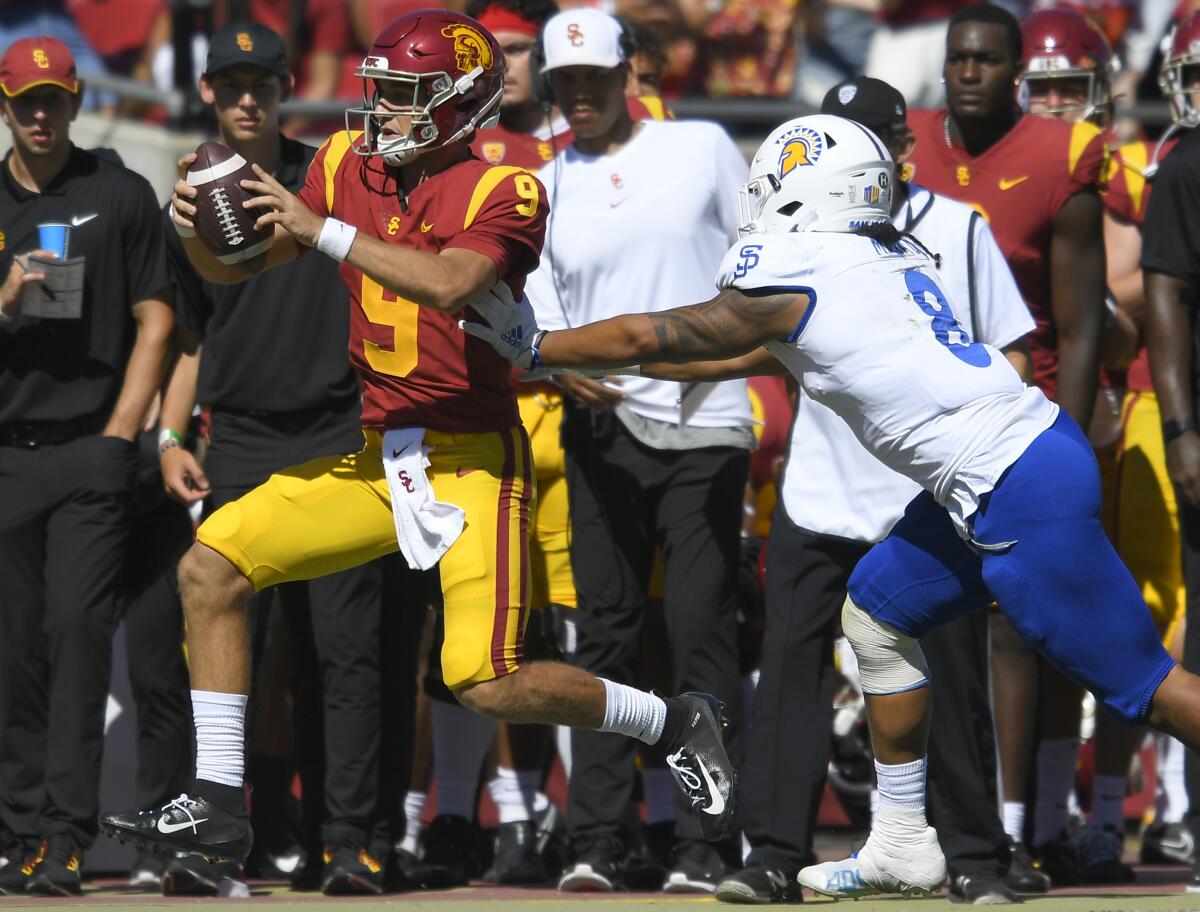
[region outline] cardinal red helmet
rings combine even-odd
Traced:
[[[498,118],[505,71],[505,57],[491,33],[473,18],[445,9],[417,10],[395,20],[381,32],[355,74],[364,79],[363,107],[346,110],[346,129],[364,131],[352,147],[360,156],[380,155],[392,165],[407,164],[425,152],[461,140],[476,129],[493,126]],[[397,114],[410,115],[412,124],[406,134],[395,133],[390,124]]]
[[[1032,11],[1063,9],[1077,12],[1099,28],[1113,47],[1118,47],[1123,34],[1130,26],[1133,18],[1134,4],[1129,0],[1035,0]]]
[[[1189,84],[1188,74],[1184,71],[1190,67],[1200,66],[1200,11],[1192,14],[1176,25],[1166,42],[1159,78],[1160,89],[1167,98],[1171,109],[1174,122],[1182,126],[1193,127],[1200,123],[1200,111],[1193,100],[1193,94],[1200,90]]]
[[[1088,19],[1071,10],[1057,9],[1036,13],[1023,23],[1022,32],[1024,50],[1022,74],[1020,78],[1022,107],[1028,110],[1030,96],[1043,96],[1057,80],[1082,80],[1086,86],[1082,101],[1078,103],[1062,103],[1041,109],[1038,113],[1051,114],[1069,114],[1079,111],[1083,120],[1102,120],[1106,118],[1111,97],[1111,80],[1116,67],[1115,57],[1106,38]]]

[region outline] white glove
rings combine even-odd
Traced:
[[[459,326],[463,331],[488,343],[499,354],[511,363],[524,368],[537,368],[540,363],[538,347],[546,332],[539,329],[532,307],[525,297],[516,303],[508,286],[502,281],[469,305],[487,322],[481,324],[460,319]]]

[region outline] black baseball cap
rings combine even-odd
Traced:
[[[252,22],[235,22],[226,25],[216,31],[211,38],[204,73],[209,76],[229,67],[240,65],[251,65],[256,66],[286,80],[289,74],[286,50],[282,38],[274,31],[261,24]]]
[[[864,76],[857,76],[840,83],[828,91],[822,102],[821,113],[840,116],[854,121],[876,132],[893,129],[906,126],[907,107],[903,95],[891,85],[881,80]]]

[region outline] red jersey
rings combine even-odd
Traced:
[[[1099,129],[1090,123],[1073,124],[1030,115],[1022,116],[1008,133],[980,156],[971,156],[963,147],[947,145],[945,131],[946,110],[910,110],[908,120],[917,140],[915,154],[904,176],[931,190],[971,205],[986,218],[1037,326],[1030,340],[1035,384],[1054,399],[1058,366],[1056,329],[1053,323],[1050,296],[1050,247],[1053,219],[1073,194],[1099,185],[1108,152]]]
[[[568,128],[554,134],[553,139],[543,138],[533,134],[515,131],[504,126],[502,119],[495,127],[477,130],[471,145],[472,151],[491,165],[509,164],[535,171],[553,159],[556,153],[565,149],[573,143],[573,132]],[[626,97],[627,110],[634,121],[673,119],[673,114],[666,109],[661,99],[649,96],[636,97]]]
[[[362,158],[349,150],[360,135],[340,132],[330,137],[313,158],[300,199],[317,215],[333,216],[386,243],[435,254],[446,248],[467,248],[489,257],[517,299],[522,295],[527,274],[537,266],[545,230],[545,191],[533,175],[516,167],[496,168],[472,157],[426,179],[407,196],[407,210],[402,208],[395,173],[378,158]],[[483,342],[460,331],[456,317],[400,298],[344,262],[340,273],[351,294],[350,359],[363,389],[363,425],[379,429],[416,425],[449,433],[495,431],[519,423],[508,363]]]
[[[1144,219],[1152,185],[1147,179],[1146,172],[1154,152],[1154,143],[1142,139],[1123,145],[1113,153],[1108,165],[1102,199],[1107,209],[1118,219],[1141,226]],[[1128,389],[1139,391],[1149,391],[1153,389],[1146,348],[1142,345],[1127,372]],[[1159,154],[1160,161],[1178,141],[1173,139],[1165,143]]]

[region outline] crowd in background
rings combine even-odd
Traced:
[[[300,888],[319,888],[331,847],[348,837],[390,874],[389,885],[439,889],[482,876],[497,883],[554,884],[587,840],[565,838],[563,776],[572,773],[571,739],[545,732],[520,733],[472,718],[439,682],[437,584],[387,557],[369,582],[370,618],[335,659],[331,645],[340,616],[319,619],[323,590],[290,590],[262,600],[254,637],[257,662],[247,776],[252,785],[256,843],[245,871],[197,860],[138,858],[130,882],[156,888],[174,863],[177,893],[237,893],[245,876],[288,877]],[[967,0],[606,0],[590,5],[619,17],[631,37],[630,117],[668,119],[673,99],[792,99],[800,110],[816,109],[837,84],[864,73],[899,89],[910,108],[940,108],[946,27]],[[417,0],[229,0],[174,13],[167,0],[0,0],[0,48],[36,35],[56,35],[70,48],[81,76],[103,72],[168,89],[177,86],[174,29],[188,28],[194,86],[210,48],[203,28],[251,19],[278,34],[295,80],[294,99],[356,102],[363,84],[353,73],[382,27],[396,17],[428,5]],[[744,517],[724,516],[730,541],[742,536],[731,595],[737,614],[736,651],[720,658],[730,701],[743,684],[750,704],[762,653],[763,571],[760,548],[770,529],[777,476],[795,406],[795,391],[776,378],[755,378],[722,421],[705,428],[729,434],[652,444],[674,450],[728,450],[746,484],[733,486]],[[676,828],[676,799],[662,757],[643,749],[627,792],[604,782],[589,814],[613,794],[633,798],[610,815],[621,836],[623,886],[705,892],[741,864],[740,845],[697,854],[696,839]],[[1161,132],[1169,118],[1150,113],[1144,123],[1122,111],[1137,102],[1157,102],[1162,37],[1200,7],[1196,0],[1084,0],[1056,5],[1046,0],[1003,0],[999,4],[1021,19],[1049,6],[1076,8],[1103,29],[1121,61],[1111,84],[1118,115],[1109,145]],[[170,573],[193,533],[180,505],[163,495],[156,455],[152,438],[143,456],[133,539],[137,569],[122,596],[129,629],[135,616],[161,655],[182,635]],[[139,720],[139,804],[166,803],[187,779],[190,761],[185,669],[166,658],[145,677],[134,671]],[[357,433],[349,369],[339,363],[315,403],[271,405],[241,400],[210,374],[201,391],[224,397],[222,434],[261,433],[265,415],[286,415],[285,424],[270,427],[281,466],[299,460],[287,449],[289,433]],[[848,652],[842,652],[829,771],[835,800],[826,800],[821,820],[860,826],[870,815],[870,762]],[[663,612],[663,563],[680,559],[677,549],[659,554],[640,640],[624,658],[642,683],[670,687],[667,626],[682,622]],[[1158,849],[1142,856],[1150,861],[1190,862],[1195,850],[1185,827],[1179,752],[1170,770],[1159,757],[1159,794],[1139,823],[1158,827]],[[571,616],[575,595],[547,592],[528,638],[530,653],[576,655],[579,633]],[[166,124],[165,109],[104,88],[91,91],[84,106],[108,115]],[[1040,754],[1025,795],[1002,794],[1005,830],[1017,852],[1033,831],[1007,809],[1035,795],[1043,768],[1060,778],[1064,761]],[[176,323],[197,336],[181,348],[199,359],[197,338],[223,329],[212,314],[195,311],[196,292],[175,296]],[[353,692],[363,703],[330,707],[330,668],[339,667],[344,687],[357,664],[371,665],[374,677]],[[365,793],[356,795],[334,766],[362,761],[349,745],[373,725]],[[343,809],[357,801],[370,827],[349,837],[328,827],[328,790]],[[0,814],[5,868],[10,875],[38,850]],[[560,422],[561,390],[548,386],[530,393],[524,421]],[[340,128],[340,119],[306,115],[281,121],[287,136],[316,137]],[[201,454],[213,436],[213,413],[198,407],[190,432],[176,441]],[[200,463],[171,493],[201,510],[209,488]],[[211,490],[226,495],[257,483],[261,463],[214,481]],[[594,783],[608,735],[581,750],[575,749]],[[493,164],[505,158],[501,137],[483,137],[476,151]],[[1069,828],[1081,827],[1086,809],[1074,794],[1062,801]],[[356,712],[356,728],[330,736],[330,718]],[[321,409],[346,419],[347,427],[313,428]],[[11,783],[0,782],[0,809],[15,807]],[[1071,735],[1067,778],[1074,782],[1078,739]],[[96,832],[71,830],[76,848],[85,848]],[[253,388],[254,365],[241,364],[239,378]],[[1136,758],[1128,779],[1144,776],[1144,752]],[[597,392],[581,387],[566,390],[581,403]],[[725,470],[723,464],[704,469],[708,483]],[[459,6],[477,14],[485,5],[473,0]],[[1091,781],[1081,773],[1079,794],[1086,797]],[[1033,874],[1022,888],[1046,889]],[[1121,866],[1100,882],[1124,879]],[[633,749],[613,761],[633,764]],[[653,467],[638,471],[647,486]]]

